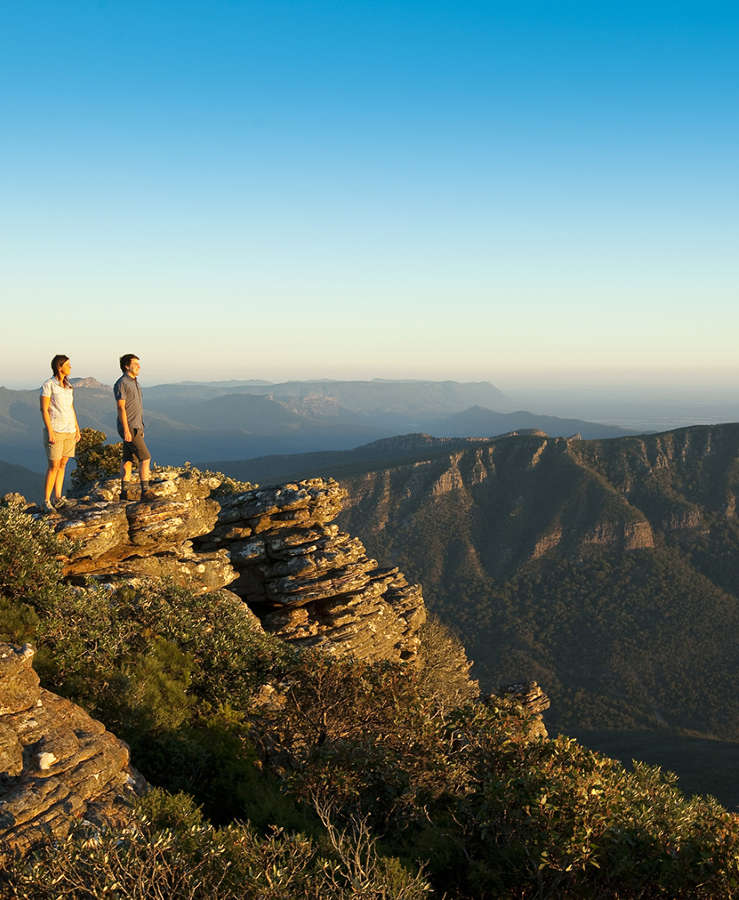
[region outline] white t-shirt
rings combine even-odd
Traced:
[[[52,428],[54,432],[67,433],[76,433],[76,422],[73,407],[73,388],[61,385],[55,377],[51,377],[41,386],[40,396],[50,398],[49,411]]]

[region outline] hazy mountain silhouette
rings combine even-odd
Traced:
[[[377,381],[357,382],[316,381],[269,384],[250,382],[202,383],[144,386],[145,414],[148,441],[157,462],[178,464],[184,460],[243,459],[267,454],[349,449],[373,440],[410,431],[429,430],[425,424],[444,422],[450,417],[483,402],[505,401],[500,391],[489,383]],[[37,390],[15,391],[0,387],[0,446],[4,459],[40,470],[45,466],[39,448],[40,420]],[[115,412],[111,388],[91,378],[76,379],[75,404],[81,427],[92,427],[116,441]],[[489,416],[501,416],[502,428],[508,431],[512,422],[503,415],[490,412]],[[593,426],[599,435],[611,434],[612,428]],[[560,429],[573,429],[569,422]]]
[[[11,464],[0,460],[0,497],[8,492],[18,492],[29,498],[43,497],[42,476],[22,466]]]

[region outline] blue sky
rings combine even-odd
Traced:
[[[75,372],[112,380],[119,353],[138,352],[148,382],[196,378],[385,377],[486,378],[504,386],[578,382],[739,384],[737,249],[739,245],[739,9],[734,4],[414,2],[27,2],[0,8],[0,282],[5,338],[0,384],[39,384],[54,352],[70,354]]]

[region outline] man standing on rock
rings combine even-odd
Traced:
[[[141,367],[139,359],[135,354],[126,354],[120,357],[120,367],[123,374],[116,382],[113,389],[117,405],[117,431],[123,442],[123,453],[121,471],[121,500],[133,499],[129,494],[132,466],[134,458],[138,461],[141,489],[141,499],[152,499],[156,496],[150,491],[150,463],[151,455],[144,440],[144,430],[142,394],[137,379]]]

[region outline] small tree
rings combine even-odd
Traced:
[[[105,444],[106,433],[90,428],[86,428],[81,430],[81,437],[76,447],[76,456],[77,466],[71,475],[73,487],[77,489],[89,483],[115,476],[119,472],[122,459],[122,446],[120,442],[113,444]]]

